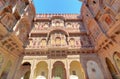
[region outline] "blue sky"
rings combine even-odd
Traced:
[[[66,13],[70,13],[73,14],[71,13],[79,14],[80,13],[80,9],[82,4],[83,3],[78,0],[33,0],[34,6],[35,4],[36,12],[37,14],[44,13],[61,13],[61,14]]]

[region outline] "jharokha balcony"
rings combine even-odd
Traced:
[[[41,50],[69,50],[67,49],[72,50],[76,50],[87,49],[91,49],[91,50],[95,48],[91,45],[87,46],[83,46],[79,45],[80,46],[76,45],[42,45],[44,46],[38,45],[28,45],[26,48],[26,50],[32,49]]]

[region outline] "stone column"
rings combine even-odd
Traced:
[[[66,75],[67,79],[70,79],[70,65],[68,60],[66,60],[66,65],[65,63],[66,67],[65,65],[66,71]]]
[[[51,75],[52,71],[52,67],[51,63],[52,65],[51,60],[49,60],[48,67],[48,79],[52,79],[52,73]]]
[[[37,61],[33,60],[31,65],[31,69],[30,78],[28,79],[34,79],[34,71],[36,67],[36,62]]]

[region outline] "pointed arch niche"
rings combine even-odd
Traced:
[[[28,62],[24,62],[21,66],[19,72],[19,73],[21,77],[21,79],[29,79],[30,77],[31,70],[30,67],[31,69],[31,64]]]
[[[34,73],[34,77],[36,77],[33,79],[48,79],[48,64],[44,61],[40,61],[36,66]]]
[[[120,73],[120,53],[116,52],[115,52],[113,56],[113,58],[118,70]]]
[[[117,74],[117,72],[114,66],[109,58],[106,58],[106,63],[109,71],[113,79]]]
[[[55,79],[66,79],[66,73],[65,66],[62,62],[58,61],[54,63],[52,71],[52,78]]]
[[[99,79],[97,78],[101,79],[104,79],[104,76],[100,68],[96,62],[91,60],[90,59],[87,63],[87,71],[89,79]]]
[[[81,65],[80,62],[76,61],[72,61],[70,64],[70,79],[85,79],[85,74]]]

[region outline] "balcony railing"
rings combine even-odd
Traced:
[[[86,30],[85,29],[73,28],[60,27],[51,27],[53,26],[46,28],[45,27],[39,28],[40,27],[36,28],[34,27],[32,31],[30,32],[33,33],[49,33],[47,32],[51,30],[60,29],[65,30],[70,33],[73,33],[78,32],[76,33],[81,32],[86,32]]]
[[[58,49],[80,49],[82,48],[85,49],[83,48],[88,49],[86,48],[90,49],[93,49],[95,47],[91,45],[87,46],[80,46],[72,45],[74,46],[66,45],[48,45],[44,46],[36,45],[29,45],[25,48],[28,49],[41,49],[39,50],[44,49],[55,49],[53,50]]]

